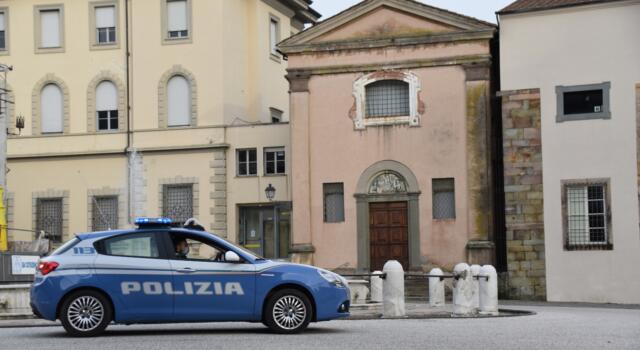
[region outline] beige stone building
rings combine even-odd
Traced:
[[[276,43],[316,21],[319,16],[310,6],[311,1],[269,0],[141,0],[1,0],[0,7],[2,45],[0,61],[14,67],[9,76],[9,99],[16,103],[6,105],[11,134],[8,143],[8,221],[10,241],[32,240],[35,232],[43,230],[59,243],[78,231],[128,227],[137,216],[167,216],[179,221],[195,216],[209,229],[270,257],[287,255],[291,191],[289,169],[289,102],[285,60],[276,50]],[[272,202],[265,196],[265,189],[270,183],[276,191]],[[24,129],[14,128],[18,115],[25,118]]]
[[[492,24],[408,0],[367,0],[280,43],[281,50],[288,55],[291,97],[293,234],[292,239],[293,260],[312,263],[326,268],[364,271],[381,269],[385,261],[396,258],[407,269],[423,269],[435,265],[450,269],[457,262],[490,263],[494,261],[494,178],[492,170],[494,140],[492,99],[493,43],[496,27]]]

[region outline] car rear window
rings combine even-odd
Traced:
[[[61,255],[77,244],[81,240],[76,237],[74,237],[74,238],[66,242],[61,246],[49,254],[49,256]]]

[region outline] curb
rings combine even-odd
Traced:
[[[450,312],[432,313],[427,314],[423,313],[410,314],[403,317],[389,317],[385,318],[381,313],[358,315],[352,315],[341,320],[349,321],[350,320],[402,320],[425,319],[478,319],[501,318],[510,317],[529,316],[536,315],[536,312],[526,310],[506,309],[499,309],[499,315],[484,315],[462,316],[453,316]]]

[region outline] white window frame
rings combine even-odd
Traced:
[[[120,13],[119,2],[114,0],[106,0],[102,1],[94,1],[89,3],[89,30],[90,50],[103,50],[116,49],[120,47],[120,19],[119,17]],[[103,8],[106,7],[114,7],[115,41],[111,42],[100,43],[98,40],[98,30],[96,18],[96,12],[98,8]]]
[[[285,147],[281,146],[282,147],[265,147],[263,151],[263,158],[264,176],[275,176],[286,175],[287,173],[286,165],[287,159]],[[267,161],[268,163],[267,154],[269,153],[274,153],[274,160],[272,161],[274,165],[274,172],[267,172]],[[278,172],[278,164],[279,162],[277,158],[277,152],[284,152],[283,168],[283,172]]]
[[[65,122],[65,104],[64,91],[61,86],[54,82],[50,82],[43,85],[40,91],[39,99],[40,121],[40,126],[41,134],[62,134],[65,130],[64,126]],[[45,111],[46,109],[43,103],[43,96],[44,90],[49,86],[54,86],[58,89],[60,96],[60,130],[52,131],[45,131],[44,125],[45,123]]]
[[[191,126],[193,113],[192,108],[192,88],[191,83],[189,78],[181,74],[175,74],[168,79],[166,88],[167,108],[167,125],[169,128],[176,127],[187,127]],[[185,101],[187,109],[187,114],[181,118],[186,119],[185,123],[178,123],[172,124],[171,120],[172,114],[170,103],[171,99],[173,98],[169,87],[172,80],[178,78],[183,79],[186,84],[187,92],[187,97]]]
[[[161,32],[162,44],[178,44],[191,43],[193,38],[192,11],[192,0],[186,0],[186,10],[187,32],[187,36],[174,37],[170,37],[169,30],[169,18],[168,3],[173,0],[161,0],[162,15],[161,24]]]
[[[10,34],[9,13],[9,8],[7,7],[0,7],[0,11],[4,16],[4,34],[5,46],[2,48],[0,48],[0,55],[8,55],[9,53],[9,44]]]
[[[355,99],[355,116],[353,120],[355,130],[364,130],[368,127],[373,126],[407,124],[412,127],[419,127],[421,118],[419,108],[418,96],[421,90],[421,84],[418,76],[410,72],[394,72],[388,75],[383,72],[375,72],[364,75],[355,81],[353,87],[353,95]],[[409,84],[409,115],[405,116],[379,117],[366,117],[366,86],[370,84],[382,80],[398,80]]]
[[[273,107],[271,107],[270,110],[270,118],[271,123],[277,124],[278,123],[282,123],[283,121],[283,111]]]
[[[36,54],[45,53],[60,53],[65,51],[65,13],[63,4],[53,4],[51,5],[38,5],[34,6],[34,40],[35,52]],[[43,47],[41,33],[42,28],[41,17],[41,13],[47,11],[58,11],[59,21],[59,46],[55,47]]]
[[[563,237],[565,250],[575,251],[586,250],[609,250],[613,249],[611,233],[611,210],[610,183],[609,179],[588,179],[584,180],[565,180],[561,181],[562,201]],[[604,241],[591,241],[590,236],[590,231],[591,227],[589,221],[590,214],[588,206],[589,202],[588,193],[588,186],[599,186],[603,187],[603,208],[604,212],[601,214],[604,218]],[[569,232],[570,205],[569,189],[584,189],[584,206],[583,210],[585,218],[585,236],[579,241],[572,241]]]
[[[253,177],[257,176],[259,171],[258,166],[259,162],[258,157],[258,153],[256,148],[244,148],[236,150],[236,177]],[[240,174],[240,152],[247,152],[247,159],[244,163],[247,165],[246,170],[246,174]],[[249,160],[249,151],[254,151],[256,155],[256,161],[255,159],[256,168],[256,172],[251,174],[250,168],[250,164],[254,162]]]
[[[103,80],[97,84],[95,88],[96,123],[96,132],[109,132],[118,131],[120,128],[119,102],[119,98],[118,94],[120,93],[118,87],[114,81],[108,80]],[[98,92],[98,89],[102,83],[111,83],[115,91],[115,104],[114,108],[106,110],[100,110],[98,104],[99,104],[100,96]],[[107,112],[107,119],[108,129],[100,129],[100,112]],[[114,111],[117,115],[116,119],[119,127],[113,128],[110,121],[113,119],[113,113]]]

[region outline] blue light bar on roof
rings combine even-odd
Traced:
[[[141,217],[135,219],[135,224],[138,225],[170,225],[173,221],[169,218],[162,217],[158,218],[155,218]]]

